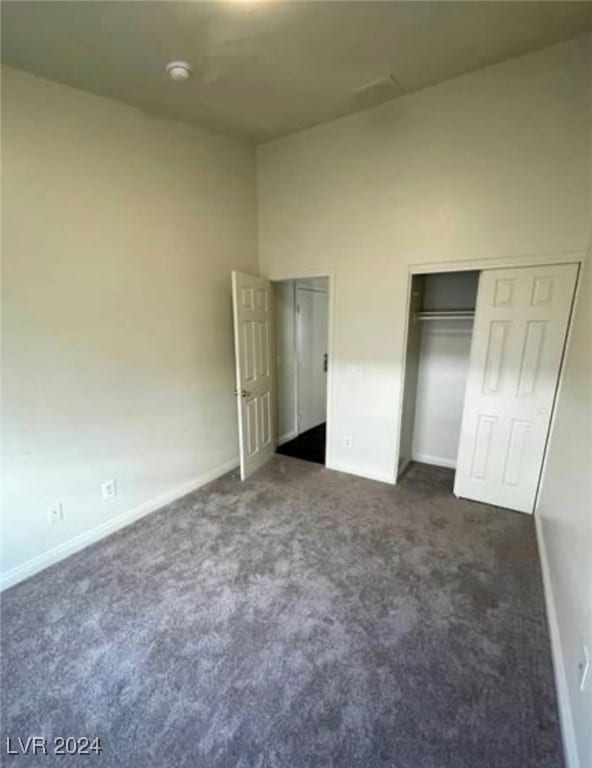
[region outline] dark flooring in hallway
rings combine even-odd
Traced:
[[[282,445],[277,447],[277,453],[294,458],[325,465],[326,435],[326,423],[320,425],[304,432],[293,439]]]

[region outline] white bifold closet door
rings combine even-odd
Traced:
[[[576,264],[542,267],[484,270],[480,277],[454,489],[455,495],[523,512],[533,512],[534,505],[572,304],[578,269]]]

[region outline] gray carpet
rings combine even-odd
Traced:
[[[242,485],[234,472],[6,592],[2,604],[2,728],[5,736],[100,736],[102,756],[7,758],[6,765],[62,765],[221,768],[553,768],[563,766],[552,670],[532,518],[451,497],[452,472],[415,464],[396,488],[277,455],[257,476]]]

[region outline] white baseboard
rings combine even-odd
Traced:
[[[443,467],[454,469],[456,469],[456,460],[441,457],[428,454],[420,454],[414,453],[412,456],[412,461]]]
[[[385,473],[378,473],[373,471],[369,471],[365,469],[361,469],[353,465],[350,465],[338,462],[331,462],[326,465],[328,469],[329,469],[349,474],[368,479],[374,480],[391,484],[395,484],[396,479],[393,473],[389,474]]]
[[[535,515],[535,526],[542,573],[548,625],[551,641],[551,645],[554,673],[558,700],[560,721],[566,768],[581,768],[579,758],[568,688],[566,672],[562,651],[560,631],[547,554],[542,525],[542,520],[539,515]]]
[[[297,437],[299,432],[295,429],[277,438],[277,445],[279,446]]]
[[[234,458],[197,477],[187,481],[147,501],[140,504],[125,512],[31,559],[0,575],[0,591],[8,588],[113,533],[229,472],[238,466],[238,458]]]

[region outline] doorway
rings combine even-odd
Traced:
[[[326,441],[329,316],[329,281],[327,277],[310,278],[280,281],[273,284],[275,301],[277,394],[277,453],[321,464],[326,464]]]
[[[406,359],[399,467],[399,477],[412,461],[455,469],[468,371],[479,276],[479,271],[446,272],[412,276],[408,337]]]

